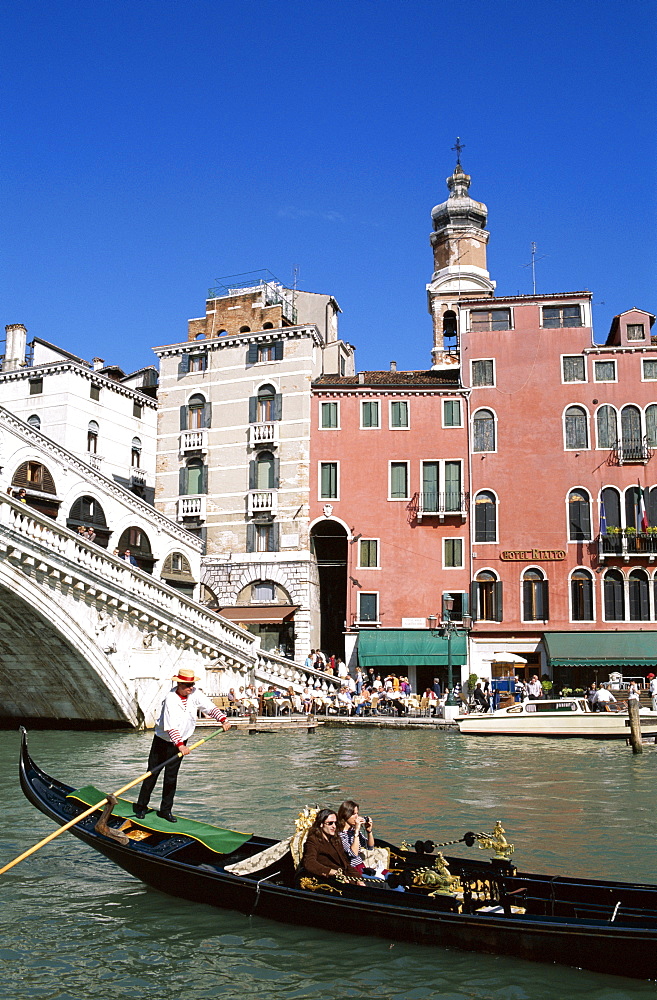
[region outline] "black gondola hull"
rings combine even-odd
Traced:
[[[503,914],[449,912],[426,896],[374,888],[345,887],[333,892],[316,892],[268,879],[238,876],[222,868],[236,858],[218,855],[194,845],[195,858],[185,857],[185,838],[172,834],[153,849],[137,841],[125,846],[95,831],[99,811],[73,827],[70,832],[123,870],[158,891],[192,901],[296,925],[493,954],[503,954],[526,960],[553,963],[645,979],[657,979],[657,886],[555,878],[519,873],[504,880],[506,890],[527,889],[541,913]],[[23,735],[20,763],[21,789],[38,810],[62,825],[82,809],[66,796],[73,789],[44,773],[30,758]],[[256,836],[244,847],[255,853],[274,842]],[[451,870],[467,872],[469,861],[449,858]],[[633,913],[631,922],[623,913]]]

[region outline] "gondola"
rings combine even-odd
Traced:
[[[282,844],[277,850],[277,841],[183,820],[175,831],[164,820],[134,819],[131,803],[120,799],[111,816],[99,809],[70,829],[79,839],[152,888],[188,900],[297,925],[513,957],[644,979],[657,978],[657,886],[520,873],[507,857],[489,860],[435,856],[432,842],[395,846],[377,839],[377,844],[389,852],[388,884],[369,880],[365,886],[312,878],[294,863],[293,851]],[[24,794],[35,807],[62,826],[85,810],[83,793],[46,774],[29,756],[26,732],[22,730],[19,775]],[[471,833],[464,838],[467,844],[486,836]],[[251,866],[250,874],[237,873]]]

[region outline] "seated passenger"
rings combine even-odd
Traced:
[[[359,813],[359,805],[352,800],[345,800],[339,808],[337,816],[337,831],[345,853],[349,860],[351,865],[355,872],[362,874],[364,866],[364,862],[360,855],[360,847],[374,849],[373,822],[370,817],[361,817]]]
[[[354,875],[355,873],[343,848],[341,841],[336,832],[337,818],[335,811],[324,808],[319,810],[306,839],[302,859],[302,864],[306,871],[313,875],[324,878],[341,874]]]

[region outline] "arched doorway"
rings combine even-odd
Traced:
[[[335,653],[344,659],[344,635],[346,616],[348,543],[346,530],[338,521],[327,519],[315,524],[311,530],[311,550],[317,562],[320,590],[320,648],[328,655]]]

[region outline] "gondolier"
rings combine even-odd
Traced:
[[[148,760],[149,771],[170,758],[170,762],[163,770],[164,775],[161,804],[156,815],[175,824],[176,818],[171,814],[177,785],[177,776],[183,757],[191,753],[185,744],[194,732],[198,710],[220,722],[225,732],[231,728],[224,714],[203,694],[194,687],[198,679],[192,670],[184,668],[172,679],[177,686],[169,692],[163,702]],[[134,811],[137,818],[143,819],[148,809],[149,800],[158,778],[157,774],[149,777],[143,782]]]

